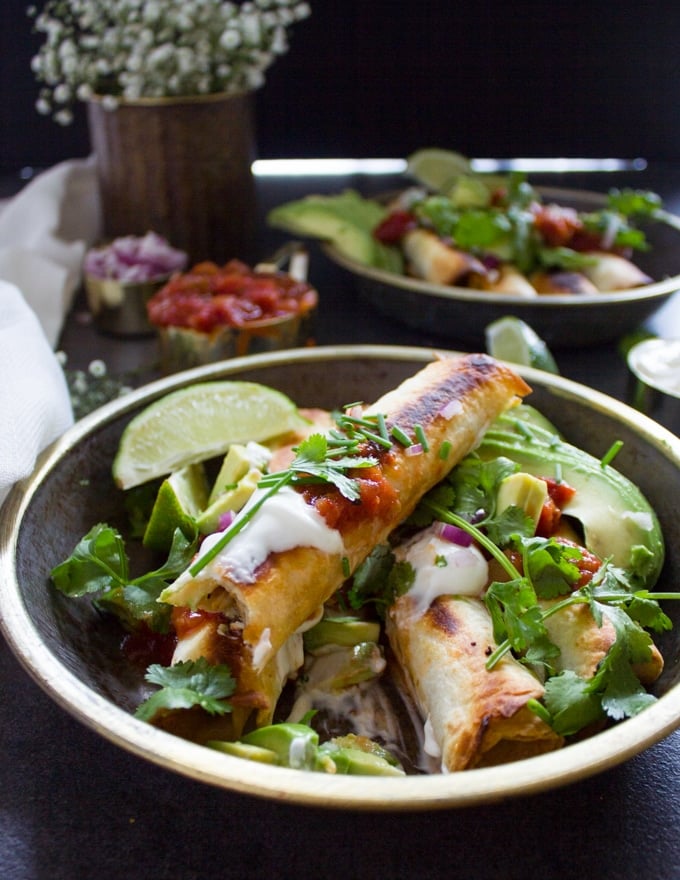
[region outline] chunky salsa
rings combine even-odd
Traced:
[[[158,327],[182,327],[208,333],[222,326],[241,327],[248,324],[293,314],[305,314],[316,307],[318,299],[317,291],[308,282],[297,280],[283,272],[256,271],[241,261],[234,259],[221,266],[209,261],[199,263],[186,272],[177,274],[147,302],[148,319]]]

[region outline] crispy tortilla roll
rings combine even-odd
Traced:
[[[630,261],[616,254],[601,252],[591,252],[587,255],[594,260],[583,268],[584,273],[599,291],[611,291],[631,289],[651,283],[652,279],[638,267]]]
[[[432,283],[445,284],[452,284],[463,277],[473,272],[482,275],[486,272],[484,265],[472,255],[447,245],[434,233],[428,230],[418,229],[406,233],[402,241],[402,246],[407,259],[410,271],[416,276]]]
[[[289,640],[313,622],[325,602],[376,545],[384,542],[391,531],[411,513],[422,496],[445,476],[457,462],[477,445],[490,422],[531,389],[513,370],[482,354],[435,360],[365,411],[384,415],[388,429],[394,425],[414,439],[417,425],[426,434],[428,449],[414,450],[396,441],[388,448],[368,440],[361,452],[375,457],[377,465],[351,472],[360,484],[360,501],[351,503],[333,485],[282,489],[266,501],[238,535],[194,577],[189,570],[162,593],[161,601],[222,615],[222,632],[239,645],[232,655],[232,672],[238,681],[237,694],[253,693],[259,724],[271,719],[279,677],[270,671],[279,651]],[[202,553],[212,540],[213,535],[204,542]]]
[[[543,697],[543,686],[529,670],[507,654],[490,672],[485,666],[488,656],[495,648],[491,617],[482,600],[474,597],[439,596],[423,614],[417,611],[413,597],[406,593],[394,603],[388,613],[386,627],[391,646],[398,659],[412,695],[425,721],[427,751],[440,762],[444,773],[523,759],[559,748],[564,741],[526,706],[528,699]]]
[[[481,276],[472,276],[470,286],[474,288],[492,292],[526,297],[531,298],[537,296],[538,292],[525,275],[515,267],[509,264],[504,264],[494,271],[490,271]]]
[[[602,621],[602,626],[598,626],[588,606],[581,604],[567,607],[547,618],[545,624],[550,639],[560,650],[560,655],[556,659],[555,664],[557,671],[569,670],[586,679],[591,678],[595,673],[599,664],[614,643],[616,636],[614,627],[605,614]],[[656,646],[652,645],[650,649],[650,658],[644,663],[633,666],[633,670],[643,685],[651,685],[659,676],[663,670],[663,658]],[[549,607],[550,603],[540,603],[545,607]]]

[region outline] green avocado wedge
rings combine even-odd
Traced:
[[[664,560],[664,540],[656,514],[638,487],[613,467],[564,441],[556,432],[521,406],[499,417],[487,432],[476,451],[480,458],[487,461],[503,456],[517,463],[524,472],[540,477],[561,479],[577,491],[562,509],[563,514],[581,522],[586,548],[602,558],[611,558],[614,564],[626,570],[639,587],[651,588],[658,579]]]
[[[267,219],[269,225],[295,235],[320,239],[332,243],[338,251],[350,259],[365,265],[400,273],[403,268],[403,260],[397,248],[384,245],[373,236],[373,231],[386,214],[386,209],[376,201],[365,199],[353,190],[346,190],[338,195],[310,195],[302,199],[277,206],[269,212]]]

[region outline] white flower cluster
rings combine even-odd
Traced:
[[[48,0],[41,11],[29,6],[28,15],[35,19],[35,30],[44,35],[44,42],[32,61],[32,70],[42,85],[36,109],[63,124],[71,123],[74,102],[100,94],[111,107],[121,99],[198,95],[259,89],[264,83],[266,70],[288,50],[288,32],[292,25],[310,16],[310,4],[296,0],[251,0],[239,3],[220,0]]]

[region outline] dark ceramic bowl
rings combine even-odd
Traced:
[[[561,751],[502,766],[445,775],[398,778],[331,776],[268,766],[222,754],[181,739],[135,719],[130,712],[140,701],[141,679],[121,659],[118,627],[109,629],[87,601],[67,600],[50,588],[49,573],[96,521],[106,521],[123,527],[123,496],[112,485],[111,464],[123,428],[140,409],[165,393],[203,379],[238,378],[270,384],[288,394],[301,405],[331,407],[355,399],[373,399],[422,367],[434,354],[428,349],[367,346],[347,346],[289,351],[232,360],[170,376],[103,407],[74,426],[42,456],[34,475],[10,493],[0,525],[0,612],[3,631],[16,654],[36,681],[64,708],[112,742],[156,764],[210,784],[265,797],[318,806],[383,810],[430,809],[469,805],[552,788],[612,767],[668,735],[680,722],[680,603],[668,603],[676,628],[658,641],[666,659],[666,670],[653,689],[660,699],[638,716]],[[535,390],[530,399],[574,442],[601,457],[616,438],[625,442],[616,465],[640,486],[658,512],[666,536],[668,555],[661,583],[673,587],[680,577],[680,529],[676,503],[680,485],[680,440],[641,414],[597,392],[555,376],[527,369],[521,371]]]
[[[359,264],[347,258],[330,245],[323,245],[325,254],[352,278],[359,292],[377,311],[412,328],[475,347],[484,348],[484,327],[504,315],[513,315],[525,321],[553,348],[584,347],[617,339],[636,328],[654,313],[680,286],[680,218],[669,214],[664,221],[641,225],[651,245],[650,251],[635,256],[635,261],[655,282],[629,291],[616,291],[584,296],[572,294],[544,295],[529,299],[521,296],[486,292],[460,287],[434,284]],[[605,196],[592,192],[538,187],[543,199],[582,210],[595,210],[604,204]]]

